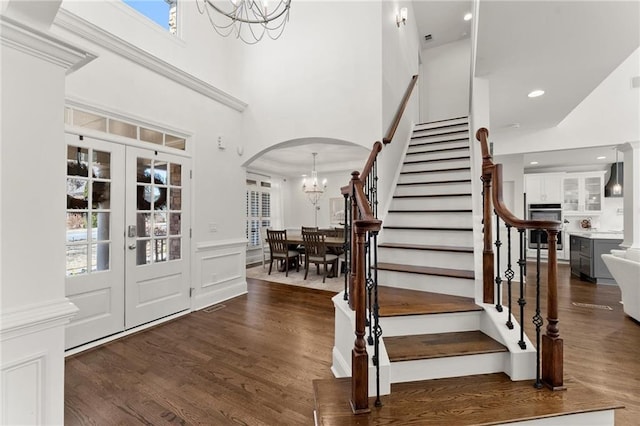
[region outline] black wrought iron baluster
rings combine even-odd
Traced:
[[[372,209],[374,217],[377,218],[378,204],[377,183],[378,179],[377,172],[377,157],[373,164],[372,173],[373,174],[372,179],[372,194],[373,198]]]
[[[509,329],[513,329],[514,327],[512,320],[512,282],[515,275],[513,270],[511,261],[512,257],[511,248],[511,225],[506,224],[507,232],[507,268],[505,272],[505,276],[507,279],[508,301],[508,319],[506,325]]]
[[[496,251],[496,275],[495,279],[496,287],[496,303],[495,307],[498,312],[503,312],[503,307],[501,301],[502,287],[501,289],[502,279],[500,273],[501,268],[500,265],[500,249],[502,245],[500,238],[500,218],[494,210],[494,214],[496,215],[496,239],[495,243]]]
[[[370,345],[374,345],[373,332],[373,294],[372,296],[374,283],[373,284],[372,271],[372,239],[371,232],[367,232],[367,241],[365,245],[366,253],[365,252],[366,275],[367,305],[368,314],[365,325],[369,327],[369,335],[366,342]]]
[[[533,318],[533,322],[536,328],[536,381],[534,385],[535,388],[542,388],[542,383],[540,374],[541,370],[541,359],[540,355],[541,343],[541,328],[543,324],[543,319],[540,314],[540,265],[541,255],[540,232],[539,230],[535,232],[537,237],[536,240],[536,301],[535,314]]]
[[[348,300],[348,284],[350,273],[350,267],[351,261],[350,257],[351,251],[351,206],[349,196],[348,194],[344,194],[344,215],[345,213],[344,222],[344,240],[343,249],[345,258],[344,285],[344,291],[343,300]]]
[[[520,315],[519,319],[520,329],[520,339],[518,344],[522,350],[526,349],[526,343],[524,340],[524,308],[526,304],[526,301],[524,297],[524,271],[526,264],[526,257],[525,234],[525,229],[519,229],[520,258],[519,258],[518,262],[520,269],[520,295],[518,300],[518,304],[520,307]]]
[[[379,322],[379,307],[378,290],[377,247],[377,232],[373,232],[373,269],[374,273],[373,277],[374,295],[373,312],[374,310],[374,333],[375,337],[374,344],[374,356],[373,361],[376,368],[376,397],[375,406],[379,407],[382,406],[380,398],[380,375],[379,354],[379,344],[382,333],[382,329]]]

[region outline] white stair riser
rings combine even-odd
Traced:
[[[470,279],[437,276],[384,270],[378,270],[378,281],[380,285],[414,290],[423,291],[467,297],[474,297],[475,293],[474,288],[474,280]]]
[[[460,132],[468,132],[469,127],[467,123],[463,123],[446,127],[442,127],[452,123],[441,123],[441,126],[437,127],[427,128],[414,128],[413,136],[424,136],[433,135],[441,133]]]
[[[428,160],[447,159],[452,157],[456,157],[469,156],[469,149],[457,149],[455,150],[439,151],[425,152],[419,151],[419,153],[408,155],[406,156],[405,161],[423,161]]]
[[[461,124],[468,124],[468,118],[466,117],[459,118],[428,123],[424,123],[416,125],[414,130],[431,129],[441,127],[446,125]]]
[[[383,337],[415,335],[418,334],[428,334],[473,331],[479,330],[482,311],[472,311],[468,312],[464,312],[423,315],[415,315],[388,317],[380,317],[380,325],[383,331]]]
[[[471,212],[467,213],[402,213],[390,212],[384,220],[384,226],[441,226],[444,224],[451,227],[472,227],[472,216]]]
[[[445,209],[468,209],[471,204],[471,196],[457,196],[455,197],[436,197],[414,198],[393,198],[391,203],[390,210],[422,210]]]
[[[439,170],[453,168],[470,167],[470,161],[467,157],[466,159],[455,160],[445,161],[441,161],[426,163],[408,163],[403,164],[401,172],[421,171],[434,170]]]
[[[426,173],[420,173],[402,174],[399,176],[398,183],[428,182],[437,181],[448,180],[471,179],[471,174],[469,169],[465,170],[451,171],[436,172]]]
[[[469,247],[473,246],[474,240],[472,231],[451,231],[429,230],[415,230],[393,229],[386,229],[384,227],[379,241],[391,242],[403,244],[445,245]]]
[[[396,190],[394,195],[428,195],[437,194],[460,193],[471,193],[472,190],[470,182],[464,182],[462,183],[448,183],[424,185],[400,185],[396,186]]]
[[[418,142],[409,145],[406,153],[429,151],[443,149],[463,147],[469,147],[469,142],[466,138],[462,140],[455,140],[444,142],[437,143],[433,144],[422,145]]]
[[[452,377],[503,372],[508,361],[508,352],[499,352],[501,353],[478,354],[410,361],[392,362],[390,368],[390,377],[391,383],[399,383]]]
[[[456,269],[473,270],[474,266],[474,262],[473,253],[467,253],[427,250],[415,250],[378,247],[378,258],[379,262],[402,264],[417,266],[424,266]]]
[[[469,139],[469,132],[467,131],[456,132],[456,133],[440,135],[432,135],[428,136],[417,134],[413,134],[410,144],[412,145],[422,143],[441,142],[445,141],[449,141],[459,139]]]

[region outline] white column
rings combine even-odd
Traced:
[[[44,21],[56,14],[43,2],[11,2],[4,5],[0,19],[0,83],[2,90],[0,109],[0,306],[0,424],[64,424],[64,327],[78,309],[65,298],[65,150],[63,112],[65,93],[65,76],[69,69],[92,58],[88,54],[49,34]],[[30,10],[35,12],[31,19],[25,19]]]
[[[619,149],[624,153],[623,201],[624,213],[624,239],[621,246],[628,250],[627,257],[640,261],[640,140],[623,144]],[[634,251],[634,254],[629,253]]]

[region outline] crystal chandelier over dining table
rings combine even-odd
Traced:
[[[280,37],[288,20],[291,0],[196,0],[199,13],[207,15],[211,24],[216,32],[225,37],[233,34],[247,44],[254,44],[260,41],[265,35],[274,40]]]
[[[327,185],[327,179],[323,179],[322,184],[320,184],[317,174],[316,167],[316,162],[317,152],[312,153],[313,157],[313,168],[311,174],[311,179],[309,180],[305,177],[302,184],[302,190],[306,193],[308,198],[313,205],[316,207],[325,190]]]

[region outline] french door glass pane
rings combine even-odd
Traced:
[[[181,239],[179,238],[170,238],[169,241],[169,260],[179,260],[181,257]]]
[[[67,275],[76,275],[109,269],[111,230],[110,202],[111,196],[111,154],[108,152],[68,145],[67,150],[67,188],[66,197],[67,201],[66,264]]]

